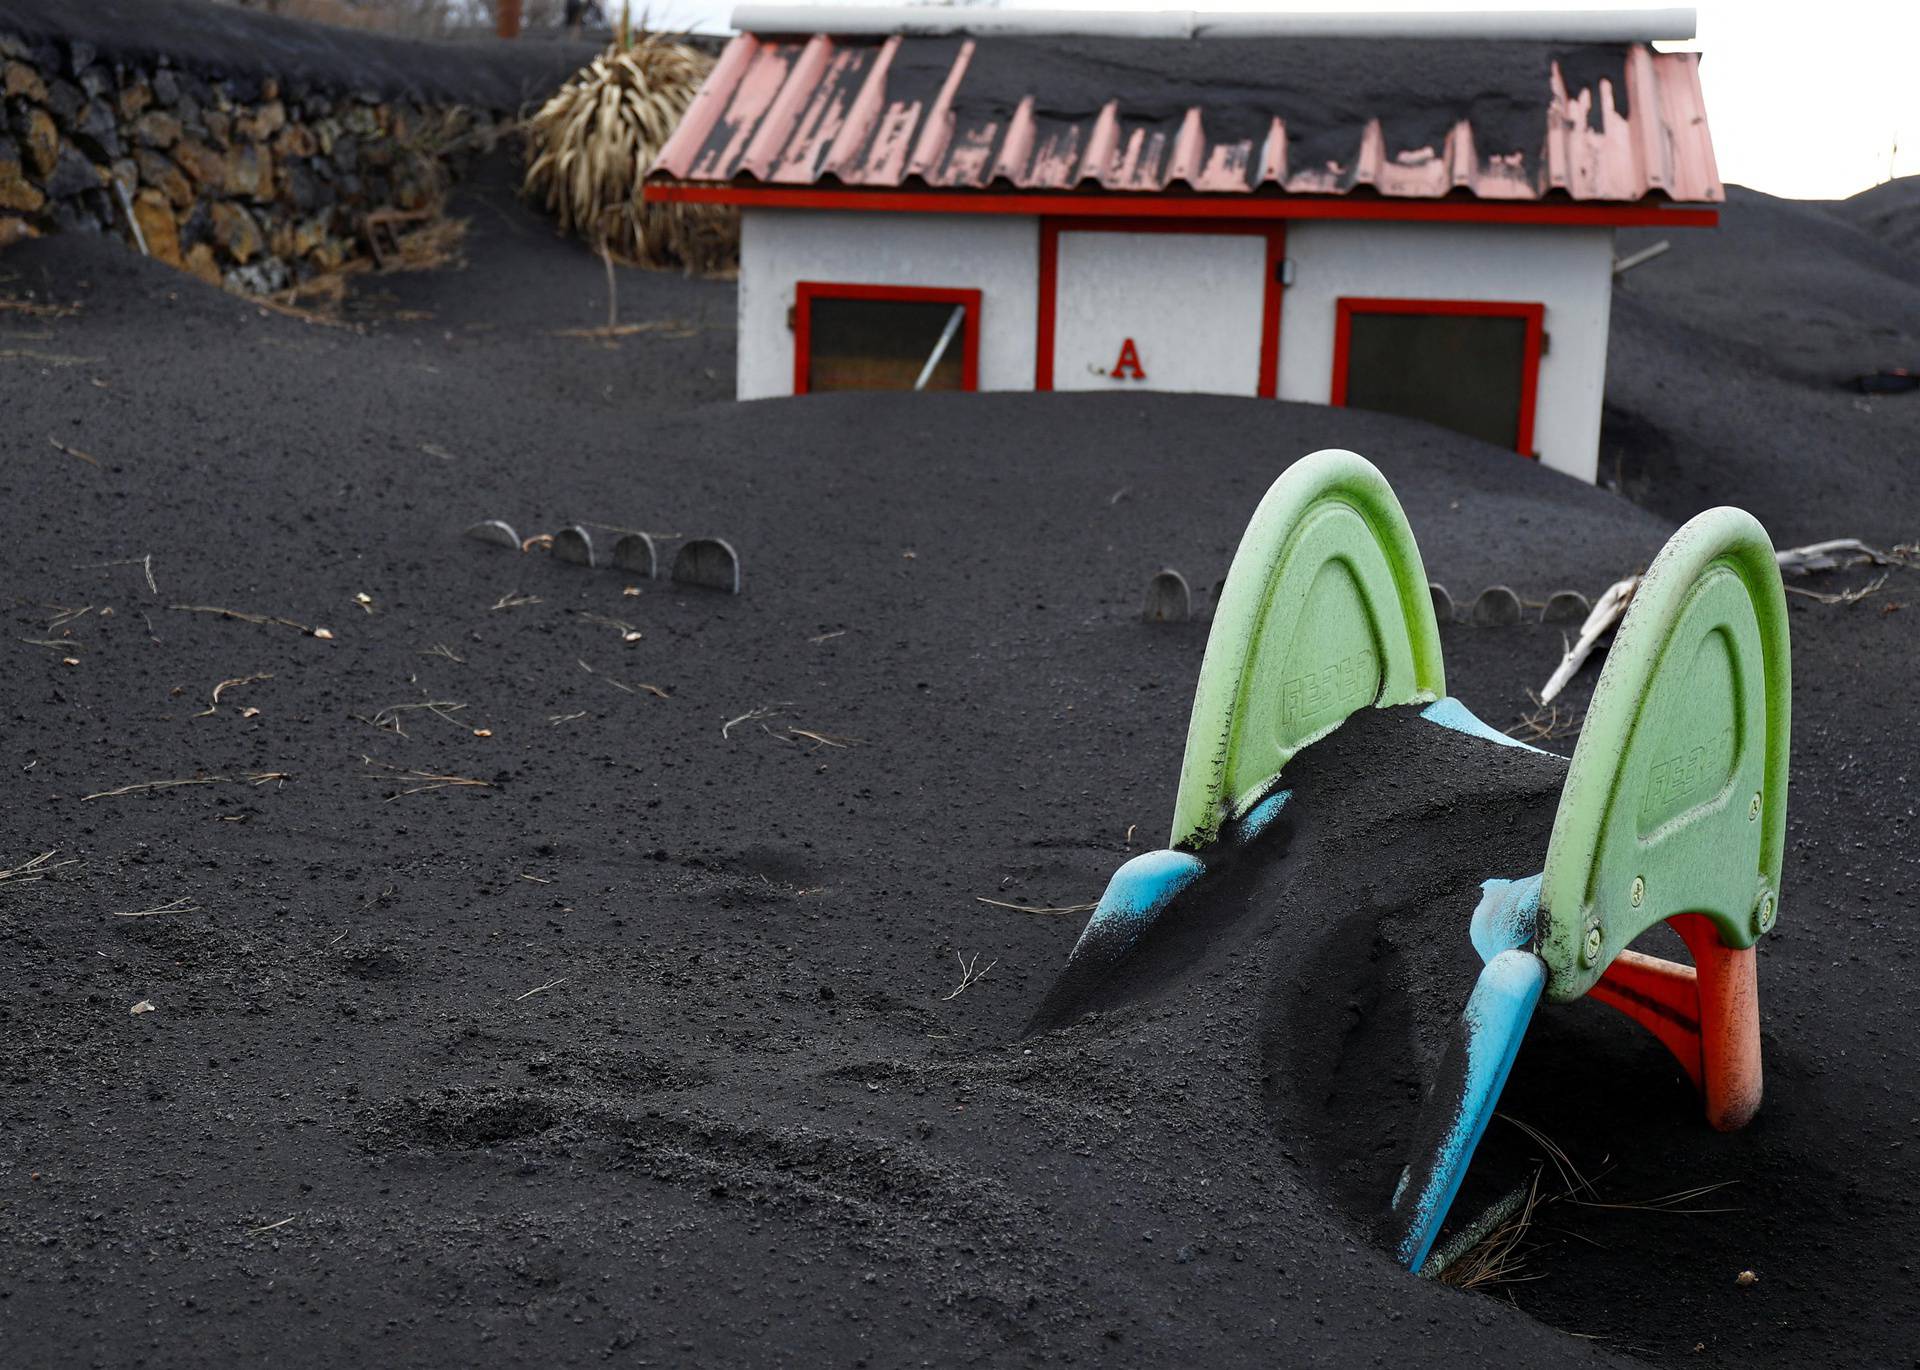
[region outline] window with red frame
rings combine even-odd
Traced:
[[[795,394],[848,390],[976,390],[981,292],[972,290],[802,282],[797,286],[795,320]]]
[[[1544,308],[1539,303],[1345,298],[1338,300],[1332,403],[1423,419],[1531,456]]]

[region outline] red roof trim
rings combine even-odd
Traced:
[[[654,182],[644,185],[644,198],[651,203],[694,203],[767,208],[1097,217],[1141,217],[1257,221],[1317,219],[1427,222],[1574,225],[1609,227],[1714,227],[1719,223],[1718,209],[1640,204],[1584,204],[1473,200],[1387,200],[1345,196],[1233,198],[1101,193],[1052,194],[932,191],[874,191]]]

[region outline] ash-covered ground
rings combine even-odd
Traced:
[[[1497,1122],[1476,1179],[1496,1189],[1542,1175],[1521,1281],[1470,1294],[1409,1277],[1371,1243],[1365,1202],[1407,1081],[1339,1066],[1329,1049],[1354,1017],[1394,1015],[1393,976],[1352,932],[1360,909],[1461,937],[1479,879],[1537,869],[1552,801],[1535,769],[1459,770],[1437,731],[1369,717],[1303,757],[1292,815],[1211,915],[1221,931],[1152,952],[1091,1016],[1023,1037],[1084,916],[1038,912],[1092,901],[1116,864],[1163,839],[1206,625],[1150,628],[1136,618],[1146,575],[1164,565],[1217,580],[1261,492],[1289,461],[1325,445],[1362,451],[1394,480],[1434,576],[1465,598],[1489,582],[1592,594],[1646,563],[1681,517],[1716,501],[1751,507],[1782,545],[1846,535],[1890,545],[1920,537],[1920,398],[1849,394],[1846,375],[1917,360],[1920,278],[1889,190],[1870,214],[1736,195],[1723,220],[1628,276],[1616,303],[1606,464],[1637,503],[1420,424],[1324,408],[1174,396],[846,396],[732,404],[732,286],[622,271],[619,345],[568,335],[605,319],[602,269],[491,183],[470,190],[466,266],[359,285],[344,330],[270,313],[88,239],[46,239],[0,256],[0,547],[9,604],[0,866],[42,865],[0,882],[0,1358],[11,1364],[1208,1364],[1467,1362],[1863,1365],[1910,1358],[1916,1228],[1913,782],[1920,573],[1897,570],[1858,604],[1794,598],[1794,765],[1782,923],[1760,951],[1768,1100],[1749,1130],[1718,1136],[1661,1047],[1596,1006],[1544,1012],[1502,1103],[1591,1181],[1577,1192],[1528,1133]],[[534,534],[572,521],[734,541],[747,588],[737,599],[483,546],[459,534],[485,516]],[[1450,687],[1498,727],[1518,724],[1562,649],[1559,625],[1444,629]],[[1872,583],[1864,569],[1801,582],[1824,594]]]

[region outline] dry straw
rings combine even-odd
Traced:
[[[534,115],[528,127],[530,163],[523,188],[558,218],[562,230],[575,233],[619,260],[647,266],[681,266],[694,273],[722,273],[736,266],[738,253],[738,213],[717,206],[646,204],[641,197],[641,179],[673,131],[712,66],[712,57],[687,44],[661,35],[645,35],[634,41],[619,40],[571,79]]]

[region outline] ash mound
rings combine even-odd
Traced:
[[[1702,233],[1628,276],[1616,314],[1613,403],[1653,512],[1426,425],[1322,408],[1176,396],[847,396],[729,405],[731,288],[622,273],[622,316],[674,322],[609,348],[564,333],[605,319],[604,269],[505,195],[476,201],[467,270],[368,283],[404,308],[326,329],[208,291],[100,241],[46,238],[0,256],[0,290],[63,310],[0,320],[0,374],[14,458],[0,472],[12,646],[3,699],[14,785],[0,824],[6,870],[51,851],[51,874],[0,889],[0,935],[15,991],[0,998],[0,1129],[9,1144],[9,1349],[33,1365],[193,1354],[204,1361],[576,1364],[617,1356],[727,1364],[1094,1359],[1112,1365],[1476,1360],[1490,1342],[1534,1363],[1854,1364],[1905,1355],[1914,1160],[1911,764],[1920,619],[1900,578],[1853,606],[1794,600],[1795,752],[1781,930],[1760,952],[1769,1101],[1746,1132],[1718,1137],[1664,1049],[1603,1009],[1575,1005],[1535,1021],[1502,1108],[1557,1147],[1498,1123],[1475,1167],[1563,1194],[1559,1154],[1594,1187],[1540,1209],[1520,1282],[1480,1299],[1409,1277],[1367,1241],[1378,1176],[1419,1061],[1424,929],[1460,927],[1480,878],[1536,870],[1551,812],[1542,776],[1483,775],[1449,810],[1388,717],[1364,719],[1298,760],[1295,826],[1249,863],[1206,938],[1156,944],[1047,1032],[1022,1035],[1080,928],[1071,909],[1162,833],[1207,627],[1140,624],[1139,589],[1164,564],[1203,584],[1223,573],[1258,496],[1288,462],[1323,445],[1362,451],[1394,480],[1435,580],[1596,593],[1652,556],[1679,515],[1724,500],[1754,507],[1779,541],[1913,536],[1912,407],[1855,405],[1826,372],[1880,355],[1834,321],[1834,359],[1766,357],[1773,302],[1839,271],[1863,325],[1911,331],[1902,277],[1857,230],[1755,197],[1735,197],[1723,253]],[[539,532],[581,521],[735,542],[748,593],[715,597],[462,540],[483,516]],[[1442,628],[1451,689],[1492,724],[1570,740],[1592,673],[1546,716],[1529,699],[1563,649],[1559,625]],[[1843,235],[1839,260],[1792,249],[1798,232]]]

